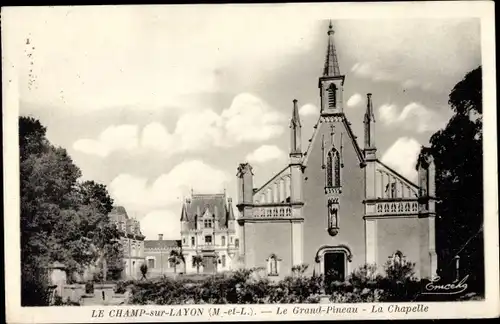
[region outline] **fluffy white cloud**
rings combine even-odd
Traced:
[[[379,114],[381,121],[387,125],[396,125],[408,130],[412,130],[421,133],[431,131],[435,131],[444,127],[449,117],[430,109],[419,103],[412,102],[404,107],[400,113],[397,106],[393,104],[384,104],[379,109]]]
[[[191,189],[197,192],[222,192],[222,191],[230,179],[227,173],[203,162],[198,160],[189,160],[176,165],[169,173],[163,174],[150,183],[147,178],[126,174],[119,174],[109,185],[109,190],[112,197],[118,205],[123,205],[134,210],[145,210],[153,208],[160,208],[180,202],[184,196],[188,195]]]
[[[141,147],[161,151],[167,151],[172,149],[173,139],[167,128],[163,125],[157,122],[153,122],[145,126],[142,132],[141,141]]]
[[[351,71],[358,76],[366,78],[370,78],[376,81],[393,81],[397,80],[396,76],[390,72],[374,65],[373,63],[359,62],[355,63],[351,69]]]
[[[282,134],[284,130],[282,123],[285,120],[283,115],[275,111],[265,102],[261,99],[249,93],[243,93],[238,95],[234,98],[230,107],[222,112],[221,116],[223,120],[227,140],[234,143],[249,142],[255,142],[264,141]]]
[[[397,121],[398,117],[399,117],[398,113],[398,109],[396,105],[392,104],[383,104],[379,109],[379,113],[380,119],[383,123],[387,124],[391,124]]]
[[[176,214],[175,211],[165,209],[158,209],[147,213],[145,217],[141,219],[140,224],[142,233],[145,235],[147,240],[154,240],[158,239],[158,234],[163,234],[163,239],[180,239],[180,232],[181,228],[180,221],[180,209]]]
[[[306,104],[299,108],[299,115],[304,116],[313,116],[319,114],[319,108],[312,104]]]
[[[357,93],[353,95],[348,99],[347,104],[348,107],[354,107],[358,105],[363,102],[363,97],[358,93]]]
[[[230,107],[224,110],[219,114],[209,109],[193,112],[187,112],[179,117],[174,132],[170,133],[165,126],[157,122],[150,123],[144,127],[139,140],[138,127],[134,125],[111,126],[105,129],[96,140],[92,139],[81,139],[76,141],[73,146],[75,150],[104,157],[114,151],[123,150],[154,150],[171,154],[182,152],[189,152],[205,150],[214,147],[228,147],[247,142],[260,142],[273,138],[282,134],[284,130],[283,123],[285,119],[283,115],[277,112],[261,99],[251,94],[241,93],[234,98]]]
[[[400,173],[408,178],[409,180],[414,181],[417,179],[417,172],[415,168],[417,160],[421,147],[421,145],[415,139],[407,137],[401,137],[394,142],[391,147],[389,147],[382,157],[381,161],[389,166],[393,168]]]
[[[126,150],[132,150],[139,147],[138,136],[138,127],[135,125],[117,125],[119,126],[112,125],[102,131],[96,140],[92,139],[81,139],[74,142],[73,149],[89,154],[93,154],[105,157],[113,151]]]
[[[223,121],[221,117],[213,111],[208,109],[202,110],[204,111],[186,113],[180,117],[177,123],[174,135],[177,144],[180,151],[197,151],[212,147],[213,146],[221,146],[223,143]]]
[[[284,152],[281,149],[274,145],[263,145],[258,148],[246,156],[246,161],[252,163],[263,163],[268,162],[274,160],[283,160],[286,156]]]

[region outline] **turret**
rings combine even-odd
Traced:
[[[429,148],[423,147],[418,159],[417,166],[418,177],[419,193],[419,198],[426,201],[427,200],[436,198],[435,185],[435,167],[434,160]]]
[[[241,163],[238,168],[237,176],[238,180],[238,205],[244,206],[245,205],[251,205],[253,202],[253,174],[251,165],[248,163]]]
[[[375,118],[373,110],[372,98],[372,94],[368,92],[367,97],[367,104],[366,111],[364,117],[364,152],[366,160],[376,160],[375,132]]]
[[[235,221],[236,221],[233,210],[232,202],[232,198],[230,197],[229,196],[227,204],[227,208],[228,212],[227,213],[227,217],[228,229],[235,230]]]
[[[187,201],[182,205],[181,216],[180,220],[181,222],[181,231],[187,231],[188,229],[188,222],[187,209],[186,204],[188,204],[189,200],[185,200]]]
[[[419,210],[418,214],[420,235],[420,278],[431,278],[436,275],[437,265],[437,259],[435,242],[436,240],[436,227],[435,223],[436,213],[435,169],[434,161],[430,148],[423,147],[419,156],[417,164],[419,192]]]
[[[291,183],[290,194],[291,194],[290,198],[291,202],[299,203],[302,202],[302,189],[303,177],[302,160],[303,154],[301,150],[301,127],[297,104],[297,100],[293,100],[293,111],[291,120],[290,124],[291,130],[291,138],[290,161]]]
[[[290,143],[290,156],[299,154],[302,155],[301,146],[301,126],[300,117],[298,111],[298,106],[297,104],[298,102],[295,98],[293,101],[293,108],[292,117],[290,123],[290,136],[291,134]]]

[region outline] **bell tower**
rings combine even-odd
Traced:
[[[321,115],[335,115],[343,113],[343,87],[345,76],[341,75],[338,62],[334,40],[334,30],[331,21],[330,21],[328,33],[328,42],[327,51],[323,73],[323,76],[319,78],[319,83],[321,102]]]

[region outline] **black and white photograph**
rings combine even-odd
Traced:
[[[300,4],[29,7],[2,7],[4,181],[6,268],[7,321],[12,323],[249,320],[302,320],[487,317],[499,316],[498,227],[496,144],[496,117],[493,2],[461,2],[439,3]]]

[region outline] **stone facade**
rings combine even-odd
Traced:
[[[162,234],[159,235],[157,240],[144,240],[144,251],[145,261],[148,267],[148,277],[159,277],[165,275],[184,272],[184,263],[182,262],[177,265],[170,258],[173,250],[181,254],[181,240],[164,240]]]
[[[328,47],[323,76],[319,78],[321,112],[307,148],[302,149],[301,124],[296,100],[294,100],[290,128],[290,156],[288,165],[258,189],[254,188],[252,167],[247,163],[240,164],[237,174],[238,184],[238,223],[241,242],[239,252],[246,268],[264,267],[270,276],[281,278],[290,274],[293,266],[308,264],[308,271],[319,274],[332,273],[341,279],[345,278],[356,268],[366,263],[375,264],[380,267],[390,260],[408,260],[416,263],[416,275],[425,278],[433,276],[436,270],[435,233],[434,225],[435,213],[434,164],[430,155],[424,154],[420,157],[418,165],[419,182],[415,184],[383,163],[378,158],[375,142],[375,121],[371,94],[367,94],[367,105],[364,120],[364,149],[360,148],[349,121],[344,113],[343,91],[345,76],[340,74],[333,37],[334,32],[331,26],[328,32]]]
[[[235,226],[236,227],[231,198],[226,198],[226,194],[194,194],[183,203],[181,214],[181,246],[182,252],[185,262],[184,273],[212,273],[231,270],[237,266],[238,262],[238,256],[239,240],[236,234]],[[197,256],[201,258],[202,262],[196,263]]]
[[[113,209],[109,215],[111,221],[115,223],[122,233],[122,238],[121,238],[124,254],[124,268],[123,277],[127,279],[139,279],[141,276],[140,267],[145,260],[144,253],[144,242],[145,236],[141,233],[139,220],[129,218],[125,208],[121,206],[118,206],[113,208]]]

